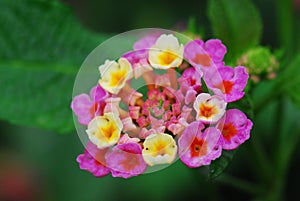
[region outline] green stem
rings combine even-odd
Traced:
[[[231,186],[248,193],[256,196],[261,194],[262,192],[261,188],[257,187],[256,185],[249,182],[229,175],[224,174],[216,180],[218,181],[218,182],[226,184]]]
[[[263,98],[256,103],[254,105],[254,114],[257,115],[272,101],[277,99],[280,95],[281,94],[282,94],[284,89],[281,83],[282,83],[281,80],[282,79],[276,78],[277,79],[272,82],[274,82],[273,85],[269,91],[265,94]]]
[[[273,170],[272,172],[272,166],[266,153],[261,144],[260,140],[256,135],[256,137],[250,141],[251,148],[253,160],[253,168],[255,168],[255,172],[260,180],[262,180],[260,182],[266,187],[268,187],[272,181]]]
[[[281,96],[278,106],[277,113],[276,131],[273,136],[274,140],[273,142],[274,148],[274,172],[272,185],[269,188],[265,198],[266,201],[279,201],[284,200],[284,193],[286,181],[286,176],[290,163],[290,161],[297,146],[299,142],[300,137],[299,132],[300,127],[299,124],[299,120],[297,120],[290,122],[291,117],[291,113],[289,113],[287,108],[288,104],[285,99]],[[287,124],[290,126],[290,129],[284,129],[282,125]]]
[[[288,60],[290,59],[293,53],[294,49],[294,42],[293,44],[294,39],[293,30],[294,30],[293,21],[293,15],[292,8],[293,4],[292,0],[278,0],[277,4],[278,22],[279,26],[278,27],[278,34],[279,32],[278,38],[281,45],[285,49],[286,53],[285,55],[285,59]]]
[[[284,131],[282,128],[282,126],[285,116],[285,104],[286,104],[283,96],[281,94],[278,98],[278,102],[276,116],[274,124],[275,129],[273,130],[277,131],[272,135],[273,143],[272,143],[273,145],[274,161],[276,161],[279,153],[281,151],[280,147],[281,147],[280,145]]]

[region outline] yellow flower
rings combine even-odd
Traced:
[[[149,51],[149,58],[148,58],[150,63],[154,68],[163,69],[167,69],[173,67],[179,67],[183,60],[184,47],[181,43],[180,45],[178,39],[171,34],[168,35],[164,34],[158,38],[156,42],[151,48]]]
[[[88,124],[88,128],[86,131],[91,142],[96,145],[99,149],[111,146],[117,143],[120,137],[121,131],[123,128],[123,126],[119,116],[115,115],[112,113],[106,113],[102,116],[97,116]]]
[[[128,60],[124,58],[119,58],[118,62],[106,60],[104,64],[99,67],[99,70],[101,75],[101,79],[99,80],[99,84],[106,90],[111,93],[116,94],[123,88],[127,80],[132,78],[132,67]]]
[[[142,154],[145,161],[148,165],[152,166],[158,164],[164,164],[173,162],[176,156],[177,152],[177,146],[175,140],[171,137],[173,136],[166,134],[162,133],[158,133],[156,134],[152,134],[146,138],[143,145],[144,147],[142,151]]]

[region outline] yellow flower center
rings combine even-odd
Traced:
[[[118,132],[117,126],[112,122],[109,122],[109,123],[101,127],[99,127],[99,129],[98,133],[97,138],[102,138],[104,137],[109,141],[112,137],[113,136]]]
[[[147,164],[151,166],[157,164],[163,164],[170,163],[174,160],[176,156],[177,150],[176,142],[174,140],[170,135],[162,133],[157,133],[159,134],[153,134],[147,137],[145,141],[144,142],[144,148],[142,152],[143,156],[144,159]]]
[[[199,115],[204,117],[206,118],[210,118],[214,115],[218,114],[219,112],[216,106],[214,105],[200,104],[199,113]]]
[[[177,60],[177,55],[174,53],[170,51],[164,51],[163,53],[158,56],[159,60],[161,65],[165,66],[170,65],[176,58]]]
[[[115,87],[119,85],[121,82],[122,84],[125,79],[127,72],[125,69],[121,69],[123,70],[119,70],[111,73],[111,77],[110,84],[108,84],[112,87]]]
[[[88,128],[86,131],[89,136],[89,138],[93,144],[94,143],[99,149],[103,148],[108,147],[118,142],[119,138],[120,138],[120,134],[123,127],[122,123],[118,116],[116,116],[112,113],[106,113],[102,116],[97,116],[89,123]]]

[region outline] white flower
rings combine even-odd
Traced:
[[[101,75],[101,79],[99,80],[99,84],[106,90],[111,93],[116,94],[123,88],[127,80],[132,78],[132,67],[128,60],[124,58],[119,58],[118,62],[106,60],[104,64],[99,67],[99,70]]]
[[[143,145],[144,147],[142,153],[144,159],[147,164],[151,166],[159,164],[164,164],[168,163],[168,164],[173,162],[176,156],[177,152],[177,146],[175,141],[172,137],[172,136],[167,134],[161,133],[155,133],[157,134],[152,134],[146,138]]]
[[[222,97],[216,95],[212,96],[210,94],[206,93],[202,93],[197,96],[193,106],[197,113],[196,119],[201,121],[205,123],[215,123],[224,115],[227,103],[226,103]]]
[[[184,47],[181,43],[180,45],[178,39],[171,34],[168,35],[164,34],[159,37],[154,45],[150,48],[149,53],[149,62],[154,68],[163,69],[167,69],[173,67],[179,67],[183,60]]]
[[[91,142],[97,146],[100,149],[104,148],[109,147],[117,143],[120,137],[121,132],[123,128],[123,126],[119,116],[115,115],[112,113],[106,113],[102,116],[97,116],[88,124],[88,128],[86,131]]]

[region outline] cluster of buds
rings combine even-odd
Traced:
[[[233,67],[225,66],[223,59],[227,49],[220,40],[214,39],[205,42],[201,40],[193,40],[184,45],[172,34],[148,35],[136,42],[133,47],[133,51],[128,52],[115,61],[108,60],[99,67],[100,77],[96,86],[91,89],[90,94],[81,94],[74,97],[71,107],[77,117],[80,124],[87,127],[86,134],[89,140],[84,153],[78,156],[77,161],[81,168],[90,172],[97,177],[101,177],[111,173],[113,177],[120,177],[127,178],[145,173],[147,169],[157,165],[170,164],[178,158],[189,167],[194,168],[210,164],[214,160],[221,156],[223,150],[233,150],[250,138],[252,123],[243,112],[237,109],[226,110],[227,105],[240,99],[244,96],[244,90],[249,77],[245,67],[241,66]]]
[[[265,47],[254,47],[256,48],[252,48],[246,52],[237,60],[237,64],[246,66],[247,70],[247,71],[250,75],[250,79],[255,83],[257,83],[262,79],[274,79],[279,68],[279,63],[275,56],[271,53],[270,49],[269,49]]]

